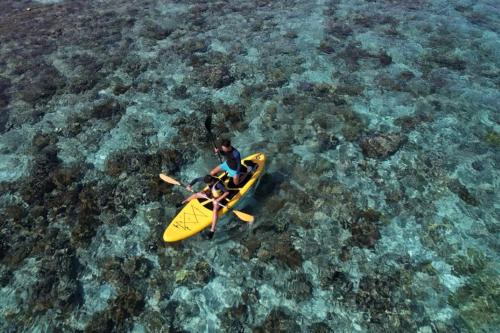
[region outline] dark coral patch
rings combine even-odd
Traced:
[[[292,315],[288,311],[283,308],[278,308],[272,310],[268,315],[262,325],[254,330],[254,333],[275,332],[300,332],[300,327],[295,321]]]
[[[365,137],[361,140],[360,145],[364,155],[371,158],[377,158],[381,159],[386,158],[392,155],[398,151],[402,145],[406,142],[406,138],[400,134],[396,133],[391,133],[387,134],[376,134],[371,136]]]
[[[125,107],[123,106],[117,101],[113,99],[107,99],[107,100],[100,102],[93,107],[90,112],[91,116],[98,119],[107,119],[111,118],[115,116],[121,117],[125,112]]]

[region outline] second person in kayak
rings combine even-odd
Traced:
[[[201,191],[193,194],[180,203],[179,206],[184,204],[192,200],[205,198],[206,199],[213,198],[213,213],[212,218],[211,227],[210,231],[206,235],[208,239],[212,239],[215,232],[216,225],[218,218],[218,212],[221,207],[219,203],[227,197],[230,193],[229,191],[219,179],[209,175],[205,175],[207,176],[196,178],[186,187],[188,191],[192,191],[192,186],[198,182],[203,181],[208,187],[206,191]]]
[[[221,148],[214,148],[215,153],[219,153],[225,156],[226,161],[214,168],[210,173],[211,176],[215,176],[222,171],[227,172],[228,174],[233,180],[234,185],[238,186],[241,180],[242,181],[244,177],[245,179],[246,173],[242,176],[241,156],[238,150],[232,146],[229,139],[223,139],[221,142]]]

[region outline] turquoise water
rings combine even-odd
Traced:
[[[349,1],[345,0],[171,1],[5,1],[0,4],[0,331],[4,332],[108,331],[171,332],[498,332],[500,328],[499,240],[500,56],[500,5],[498,1]],[[260,150],[268,155],[268,169],[255,193],[241,209],[257,218],[251,227],[233,217],[222,218],[212,242],[196,236],[176,244],[164,244],[162,234],[186,193],[159,180],[160,171],[187,182],[218,164],[203,124],[211,111],[215,137],[229,137],[244,156]]]

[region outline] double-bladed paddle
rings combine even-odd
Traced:
[[[254,221],[254,216],[251,215],[237,210],[235,210],[219,203],[218,203],[220,206],[232,211],[239,219],[248,223],[253,223]],[[167,183],[180,186],[185,187],[184,185],[175,179],[164,174],[159,174],[160,178]],[[213,202],[216,200],[207,197],[206,195],[205,198]],[[192,189],[191,192],[193,192]]]

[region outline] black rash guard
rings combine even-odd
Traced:
[[[241,164],[241,156],[238,150],[231,146],[232,150],[228,152],[225,152],[221,149],[219,150],[221,154],[225,156],[227,163],[228,166],[239,173],[240,172]]]

